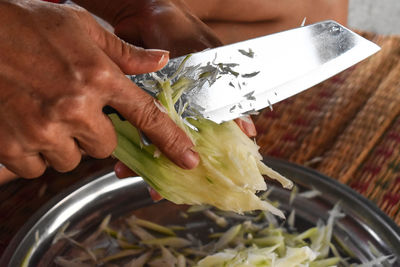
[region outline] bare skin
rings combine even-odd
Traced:
[[[0,130],[4,149],[0,159],[8,168],[0,168],[0,176],[3,183],[17,176],[29,178],[40,176],[48,165],[62,172],[71,170],[80,162],[82,152],[94,157],[100,158],[109,156],[117,144],[115,134],[109,121],[100,110],[106,105],[112,106],[135,125],[143,130],[160,149],[177,164],[184,168],[194,168],[198,162],[198,155],[191,149],[193,145],[180,129],[154,107],[153,99],[151,99],[124,77],[125,73],[133,74],[159,70],[166,62],[169,56],[165,51],[155,50],[146,51],[129,45],[99,27],[85,10],[39,2],[22,1],[17,4],[1,1],[0,11],[8,14],[4,21],[16,19],[20,23],[3,30],[0,34],[11,36],[20,27],[27,32],[24,36],[32,37],[22,43],[18,42],[16,47],[11,43],[4,43],[4,51],[11,51],[2,55],[6,63],[2,66],[10,71],[3,76],[3,123]],[[105,18],[114,25],[119,35],[131,42],[146,47],[168,48],[175,56],[222,44],[208,27],[189,13],[183,2],[179,6],[171,5],[165,1],[157,3],[146,1],[149,5],[136,3],[126,10],[136,10],[143,15],[139,18],[135,17],[136,13],[123,14],[122,19],[100,12],[101,5],[90,6],[92,2],[82,1],[82,5]],[[164,30],[165,20],[175,17],[178,24],[186,25],[179,35]],[[150,20],[149,15],[155,4],[166,11]],[[238,121],[242,128],[255,135],[254,124]],[[48,62],[42,68],[31,70],[31,63]],[[137,29],[148,29],[151,20],[153,32],[146,30],[138,35],[134,35]],[[168,130],[160,136],[157,130],[161,127]],[[14,80],[21,80],[20,84],[6,83]],[[128,168],[123,167],[122,173],[131,172]],[[114,10],[117,14],[122,15],[120,10]],[[120,1],[119,5],[124,7],[124,1]],[[24,57],[31,62],[23,61]]]
[[[327,19],[333,19],[345,25],[347,21],[347,12],[348,0],[304,0],[300,1],[288,0],[279,1],[263,0],[207,0],[203,1],[193,0],[173,0],[169,1],[159,0],[137,3],[127,0],[115,0],[113,7],[97,5],[91,9],[91,0],[77,0],[78,3],[93,11],[98,15],[107,19],[114,27],[117,35],[128,42],[149,48],[159,48],[169,50],[172,57],[178,56],[212,47],[218,46],[222,43],[231,43],[299,26],[306,16],[308,24]],[[240,128],[249,136],[256,136],[255,126],[247,121],[238,119],[236,121]],[[121,178],[132,176],[133,172],[119,162],[115,167],[116,174]],[[140,10],[139,15],[135,16],[136,10]],[[212,28],[212,32],[206,26]]]
[[[156,71],[164,66],[168,60],[168,52],[161,50],[146,50],[127,44],[101,28],[87,11],[77,8],[34,1],[0,1],[0,25],[8,25],[0,29],[1,72],[0,81],[0,119],[2,123],[0,129],[0,137],[1,143],[0,160],[9,170],[22,177],[29,178],[40,176],[46,168],[47,163],[60,172],[72,170],[81,160],[81,150],[94,157],[101,158],[109,156],[116,146],[116,136],[111,123],[101,111],[105,104],[114,107],[128,120],[143,131],[162,152],[183,168],[194,168],[198,163],[198,155],[192,150],[193,144],[180,128],[176,126],[170,118],[156,107],[153,99],[125,77],[124,73],[135,74]],[[156,129],[164,129],[162,134]]]
[[[77,3],[87,8],[99,16],[106,19],[115,29],[115,33],[121,38],[130,43],[138,45],[147,48],[158,48],[170,51],[171,57],[175,57],[202,50],[211,47],[216,47],[222,45],[218,37],[200,20],[190,12],[189,8],[184,1],[179,0],[169,1],[162,0],[137,2],[124,0],[115,0],[112,6],[103,6],[98,4],[94,5],[92,1],[86,0],[76,0]],[[236,119],[238,125],[247,135],[252,137],[256,135],[255,125],[247,120]],[[129,177],[136,174],[123,164],[119,162],[114,168],[117,176],[121,178]],[[124,7],[123,9],[113,9],[112,7]],[[153,196],[157,196],[157,193],[151,191]]]
[[[75,2],[91,11],[97,15],[107,20],[115,29],[115,34],[125,41],[138,46],[146,48],[153,48],[169,50],[171,58],[206,49],[206,48],[220,46],[222,43],[212,30],[191,12],[183,0],[138,0],[134,1],[130,0],[114,0],[109,2],[105,1],[77,0]]]
[[[348,5],[348,0],[243,0],[206,0],[202,1],[194,0],[185,0],[188,6],[194,14],[209,26],[213,30],[223,43],[231,43],[293,28],[299,27],[305,17],[307,25],[324,20],[334,20],[344,25],[347,25]]]

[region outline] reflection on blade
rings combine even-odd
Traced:
[[[325,21],[316,24],[258,38],[196,53],[190,56],[173,59],[159,72],[151,74],[132,76],[131,79],[141,87],[152,91],[154,84],[154,80],[170,77],[175,74],[173,83],[183,77],[190,87],[182,94],[180,106],[187,105],[184,115],[188,116],[195,113],[218,123],[236,118],[245,114],[249,114],[285,99],[313,86],[346,69],[378,51],[381,48],[333,21]]]

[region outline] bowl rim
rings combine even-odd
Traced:
[[[279,171],[281,169],[293,169],[301,175],[312,177],[319,180],[320,183],[331,188],[333,186],[343,193],[361,208],[368,210],[372,214],[376,215],[373,220],[382,225],[382,230],[385,230],[387,236],[389,236],[400,244],[400,227],[374,203],[348,186],[314,169],[307,167],[281,159],[272,157],[264,157],[263,161],[268,163],[273,168]],[[14,236],[4,252],[0,260],[0,266],[9,266],[9,264],[12,260],[16,251],[21,245],[29,232],[42,217],[61,201],[67,198],[85,186],[89,186],[94,183],[102,177],[107,177],[114,174],[114,172],[109,170],[102,170],[92,174],[60,192],[47,202],[33,214]],[[400,245],[395,252],[399,258],[400,255]]]

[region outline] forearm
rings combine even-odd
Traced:
[[[187,4],[195,14],[197,16],[204,21],[256,22],[267,21],[298,21],[300,17],[300,22],[306,16],[309,21],[313,22],[325,19],[334,19],[344,24],[347,20],[348,0],[261,0],[185,0]]]
[[[201,1],[197,0],[185,0],[187,4],[191,9],[194,14],[204,21],[224,21],[247,22],[261,21],[273,19],[279,17],[278,11],[283,7],[281,3],[286,1],[254,0],[205,0]]]
[[[301,24],[304,18],[307,18],[307,24],[329,19],[335,20],[342,24],[346,25],[347,21],[348,5],[348,0],[232,0],[122,0],[74,0],[79,4],[109,22],[114,26],[116,25],[126,17],[131,17],[129,28],[131,32],[138,27],[145,31],[150,31],[145,28],[153,24],[144,22],[157,18],[159,12],[154,12],[155,8],[161,6],[158,11],[164,12],[172,6],[182,8],[185,1],[188,9],[210,27],[224,43],[230,43],[297,27]],[[162,23],[170,23],[173,17],[169,16],[163,16],[167,19]],[[130,35],[142,36],[144,32],[139,33],[131,33]],[[134,17],[141,17],[141,24],[137,24],[139,20]],[[147,9],[142,9],[143,5],[147,5]],[[152,17],[148,12],[153,12]],[[138,45],[142,46],[143,44],[139,42]]]
[[[220,22],[215,21],[211,22],[205,22],[214,32],[218,37],[224,44],[228,44],[250,39],[269,34],[282,31],[293,27],[300,26],[301,21],[295,26],[290,23],[284,23],[281,21],[266,21],[246,23],[230,22]]]
[[[231,43],[247,39],[293,28],[300,26],[304,18],[307,18],[306,24],[309,24],[324,20],[331,19],[345,25],[347,24],[348,0],[281,0],[277,1],[273,0],[205,0],[201,1],[195,0],[185,0],[192,12],[205,22],[208,26],[212,28],[219,38],[225,43]]]
[[[278,17],[277,11],[284,9],[280,3],[275,3],[274,1],[256,0],[185,0],[186,4],[190,7],[194,14],[202,20],[209,21],[241,21],[245,22],[254,21],[262,21]],[[143,2],[143,0],[99,0],[95,1],[91,0],[74,0],[75,3],[83,7],[114,25],[116,19],[122,11],[125,12],[134,5],[139,6],[139,2]],[[166,0],[172,2],[177,2],[181,0]],[[154,3],[158,1],[150,1]]]

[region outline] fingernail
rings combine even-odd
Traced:
[[[114,171],[116,175],[116,176],[118,179],[122,179],[127,178],[121,175],[122,171],[122,166],[119,166],[121,165],[117,163],[114,167]]]
[[[160,65],[165,63],[163,62],[165,57],[165,54],[163,54],[159,60],[158,63]]]
[[[114,171],[117,177],[117,178],[122,179],[126,178],[131,177],[133,176],[133,172],[121,162],[117,162],[114,167]]]
[[[244,127],[246,130],[246,132],[249,137],[253,137],[257,135],[257,132],[254,124],[252,123],[244,122]]]
[[[157,49],[147,49],[147,51],[151,56],[159,58],[158,63],[160,65],[166,64],[168,62],[169,56],[169,51]]]
[[[199,160],[199,155],[194,151],[191,149],[187,149],[189,150],[186,150],[182,157],[182,163],[184,168],[187,169],[191,169],[195,168],[198,164],[200,159]]]
[[[150,196],[154,202],[157,202],[163,199],[163,197],[157,192],[152,188],[151,187],[147,187],[148,191],[150,195]]]

